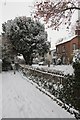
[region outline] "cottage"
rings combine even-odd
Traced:
[[[80,49],[80,30],[75,30],[75,35],[70,38],[66,40],[63,40],[56,44],[56,47],[57,57],[61,59],[63,65],[64,64],[68,64],[72,62],[72,59],[75,53],[75,51]]]

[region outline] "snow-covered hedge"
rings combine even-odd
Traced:
[[[56,98],[61,100],[62,102],[64,104],[61,104],[61,102],[56,102],[72,114],[75,114],[76,118],[79,118],[80,113],[78,112],[79,110],[80,112],[80,106],[78,106],[78,103],[76,106],[75,102],[76,104],[78,100],[77,98],[76,100],[74,95],[73,97],[73,86],[74,82],[73,80],[73,76],[65,76],[58,74],[54,74],[43,71],[41,71],[37,69],[33,69],[32,67],[28,66],[26,68],[22,67],[20,67],[24,75],[26,76],[35,83],[40,87],[44,89],[50,93],[50,94],[55,96]],[[78,111],[75,110],[76,108]]]

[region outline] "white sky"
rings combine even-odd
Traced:
[[[0,0],[0,10],[1,8],[0,13],[1,17],[0,18],[0,34],[1,32],[1,24],[6,21],[12,19],[13,19],[17,16],[30,16],[30,12],[32,9],[30,6],[34,4],[35,1],[38,1],[36,0],[28,0],[30,1],[26,0]],[[51,47],[54,48],[55,46],[56,41],[60,38],[65,37],[68,35],[68,31],[67,33],[65,29],[62,29],[58,32],[51,29],[46,30],[48,31],[48,40],[51,41]],[[77,18],[78,14],[77,16],[77,12],[76,12],[73,17],[73,21],[72,19],[73,23],[74,23]]]

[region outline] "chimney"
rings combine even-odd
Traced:
[[[75,31],[75,35],[76,35],[80,36],[80,29],[76,29]]]

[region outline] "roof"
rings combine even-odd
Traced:
[[[55,48],[50,48],[50,51],[55,51],[57,49]]]
[[[74,38],[78,36],[76,35],[73,36],[68,38],[66,38],[61,41],[55,44],[58,45],[59,45],[70,41]]]

